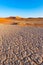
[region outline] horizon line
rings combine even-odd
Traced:
[[[0,18],[4,18],[15,17],[26,18],[43,18],[43,16],[39,17],[41,16],[34,17],[30,17],[32,16],[29,17],[26,17],[18,16],[1,16]]]

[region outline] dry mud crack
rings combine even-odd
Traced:
[[[10,26],[6,25],[7,26],[3,25],[0,25],[0,65],[43,65],[43,28],[30,27],[26,26],[28,27],[24,26],[26,27],[15,26],[9,25]]]

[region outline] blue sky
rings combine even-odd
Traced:
[[[43,17],[43,0],[0,0],[0,17],[15,16],[28,17]]]

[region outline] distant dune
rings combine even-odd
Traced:
[[[22,18],[18,16],[16,17],[10,17],[4,18],[0,18],[0,24],[7,24],[16,25],[25,26],[23,25],[28,26],[38,26],[43,27],[43,18]]]

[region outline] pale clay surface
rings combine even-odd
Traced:
[[[43,28],[31,27],[26,26],[28,27],[24,26],[24,27],[9,25],[0,25],[0,65],[43,65]]]

